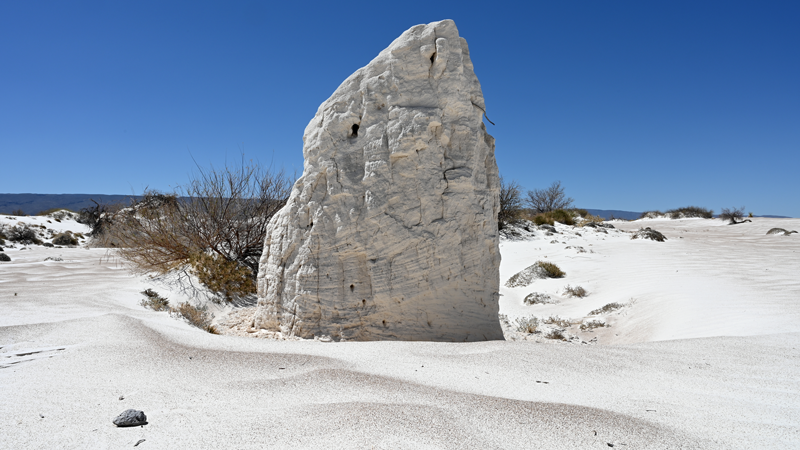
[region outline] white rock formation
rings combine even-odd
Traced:
[[[348,77],[320,108],[304,132],[304,170],[284,208],[270,221],[258,278],[258,304],[254,326],[303,337],[330,336],[335,339],[370,340],[381,339],[465,341],[503,339],[498,317],[499,265],[497,218],[499,206],[499,176],[494,154],[494,139],[488,134],[482,121],[485,109],[481,88],[472,66],[466,41],[459,36],[454,21],[449,20],[411,27],[367,65]]]

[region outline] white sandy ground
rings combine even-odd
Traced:
[[[212,335],[139,305],[141,289],[156,286],[146,278],[134,276],[102,250],[6,247],[13,262],[0,264],[0,448],[131,448],[142,439],[137,448],[549,448],[556,449],[625,448],[800,448],[800,236],[764,236],[771,226],[800,230],[800,219],[756,219],[753,223],[726,227],[720,221],[689,219],[614,224],[626,230],[648,225],[666,234],[668,242],[631,241],[628,234],[572,230],[546,237],[539,230],[533,240],[502,243],[501,281],[545,256],[568,272],[564,279],[535,281],[527,288],[502,289],[501,311],[511,317],[559,315],[577,320],[610,301],[634,303],[606,317],[612,326],[587,333],[569,330],[585,341],[597,336],[598,346],[538,339],[479,343],[281,341]],[[567,284],[584,286],[591,295],[553,305],[524,306],[521,299],[532,290],[556,295]],[[150,423],[143,427],[117,429],[110,421],[127,407],[144,410]],[[596,253],[578,253],[566,245],[579,245]],[[43,261],[58,254],[64,261]]]

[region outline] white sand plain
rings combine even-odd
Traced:
[[[285,341],[211,335],[139,304],[142,289],[152,287],[175,300],[179,295],[127,270],[101,249],[28,247],[5,248],[12,261],[0,264],[0,448],[133,448],[228,448],[533,448],[574,449],[609,448],[800,448],[800,235],[766,236],[768,228],[800,229],[800,219],[760,219],[730,227],[720,221],[699,219],[614,222],[620,230],[654,227],[670,238],[665,242],[630,240],[630,234],[561,227],[552,237],[538,231],[527,240],[501,242],[501,282],[539,259],[556,262],[568,275],[562,279],[537,280],[526,288],[502,288],[501,312],[510,318],[557,315],[577,323],[591,310],[615,301],[628,306],[603,317],[612,326],[582,333],[576,324],[566,329],[576,340],[563,343],[532,334],[523,340],[478,343]],[[116,428],[110,421],[127,407],[144,410],[150,423],[144,427]],[[522,298],[537,290],[562,301],[552,305],[523,305]],[[566,284],[584,286],[591,294],[583,299],[560,295]],[[63,261],[43,261],[49,256],[61,256]]]

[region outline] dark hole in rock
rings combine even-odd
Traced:
[[[430,58],[431,63],[434,63],[435,58],[436,54],[437,53],[433,53]]]
[[[353,124],[351,130],[352,128],[352,137],[356,137],[358,136],[358,132],[359,126],[358,124]]]
[[[362,299],[362,304],[366,305],[364,304],[366,304],[366,300],[364,299]]]
[[[354,285],[352,284],[351,283],[350,288],[351,292],[354,291]]]

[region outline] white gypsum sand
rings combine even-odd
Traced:
[[[750,224],[727,226],[720,221],[688,219],[614,224],[628,231],[648,225],[669,237],[665,243],[629,239],[627,233],[599,233],[577,228],[549,236],[537,230],[529,241],[502,241],[501,282],[538,260],[555,262],[568,274],[562,279],[536,279],[528,288],[501,288],[501,312],[511,317],[556,315],[577,320],[610,302],[636,302],[604,316],[612,326],[587,332],[568,330],[585,342],[598,335],[597,345],[557,342],[540,337],[521,342],[501,341],[479,343],[282,341],[211,335],[162,313],[141,308],[142,289],[153,287],[172,301],[180,296],[131,273],[103,249],[3,246],[13,261],[0,264],[0,448],[129,448],[144,438],[138,448],[603,448],[622,448],[788,448],[800,441],[800,335],[798,328],[800,288],[796,275],[800,245],[799,236],[765,236],[769,228],[800,229],[800,219],[756,219]],[[143,409],[150,423],[143,427],[117,429],[110,421],[127,408]],[[557,304],[524,305],[523,297],[534,290],[560,298]],[[586,287],[587,298],[566,297],[562,294],[565,285]],[[58,253],[63,261],[43,261]]]

